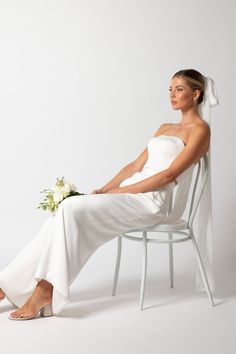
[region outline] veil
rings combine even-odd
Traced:
[[[199,214],[198,233],[197,242],[198,246],[204,266],[211,290],[214,291],[215,289],[214,271],[213,256],[213,247],[212,206],[211,181],[211,138],[210,143],[209,149],[206,155],[207,155],[209,163],[208,170],[208,176],[202,195],[199,205]],[[211,108],[219,103],[218,97],[213,79],[209,77],[205,77],[205,86],[203,102],[199,106],[199,113],[203,120],[207,122],[210,128],[211,114]],[[199,269],[197,267],[196,274],[196,288],[198,291],[205,290],[204,286]],[[203,174],[203,166],[201,166],[200,179]]]

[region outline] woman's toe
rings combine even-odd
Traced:
[[[12,318],[16,318],[21,317],[21,315],[22,313],[18,311],[13,311],[15,312],[10,313],[10,315]]]
[[[15,318],[16,316],[16,315],[13,311],[11,314],[10,312],[10,317]]]
[[[0,289],[0,300],[3,300],[5,298],[5,294],[1,288]]]

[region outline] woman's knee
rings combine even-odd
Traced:
[[[59,209],[62,209],[64,213],[65,212],[69,214],[76,212],[76,213],[80,211],[80,213],[83,209],[84,211],[85,205],[83,198],[80,197],[82,196],[70,196],[72,197],[68,197],[62,201],[59,205]]]

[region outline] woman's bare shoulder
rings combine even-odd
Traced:
[[[157,136],[161,134],[169,128],[173,126],[173,123],[163,123],[156,131],[154,135],[155,136]]]
[[[190,136],[194,136],[197,133],[201,132],[203,136],[204,136],[206,141],[209,139],[210,139],[211,133],[210,127],[207,122],[202,120],[201,122],[196,123],[192,129],[191,128]]]
[[[209,125],[205,120],[201,119],[201,121],[196,124],[196,127],[203,127],[201,128],[207,130],[205,131],[210,131],[210,126]]]
[[[211,135],[211,131],[209,126],[206,121],[196,124],[194,127],[191,131],[186,146],[192,148],[190,147],[195,145],[195,144],[199,146],[198,151],[198,157],[195,162],[195,163],[207,152],[209,148]]]

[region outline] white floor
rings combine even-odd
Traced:
[[[112,279],[105,279],[93,282],[76,282],[71,286],[71,304],[58,316],[47,318],[39,318],[28,321],[12,321],[8,319],[8,313],[14,309],[6,299],[0,305],[1,310],[0,319],[1,333],[0,350],[2,354],[17,353],[33,354],[43,353],[58,354],[62,353],[101,354],[139,354],[143,353],[152,354],[183,354],[187,353],[196,354],[234,354],[236,349],[236,285],[234,277],[221,278],[221,290],[213,294],[216,306],[212,307],[209,302],[206,293],[194,291],[193,275],[182,275],[175,276],[175,289],[169,289],[168,277],[153,274],[148,276],[144,311],[139,311],[139,293],[140,279],[124,279],[124,275],[119,280],[116,298],[111,296]]]

